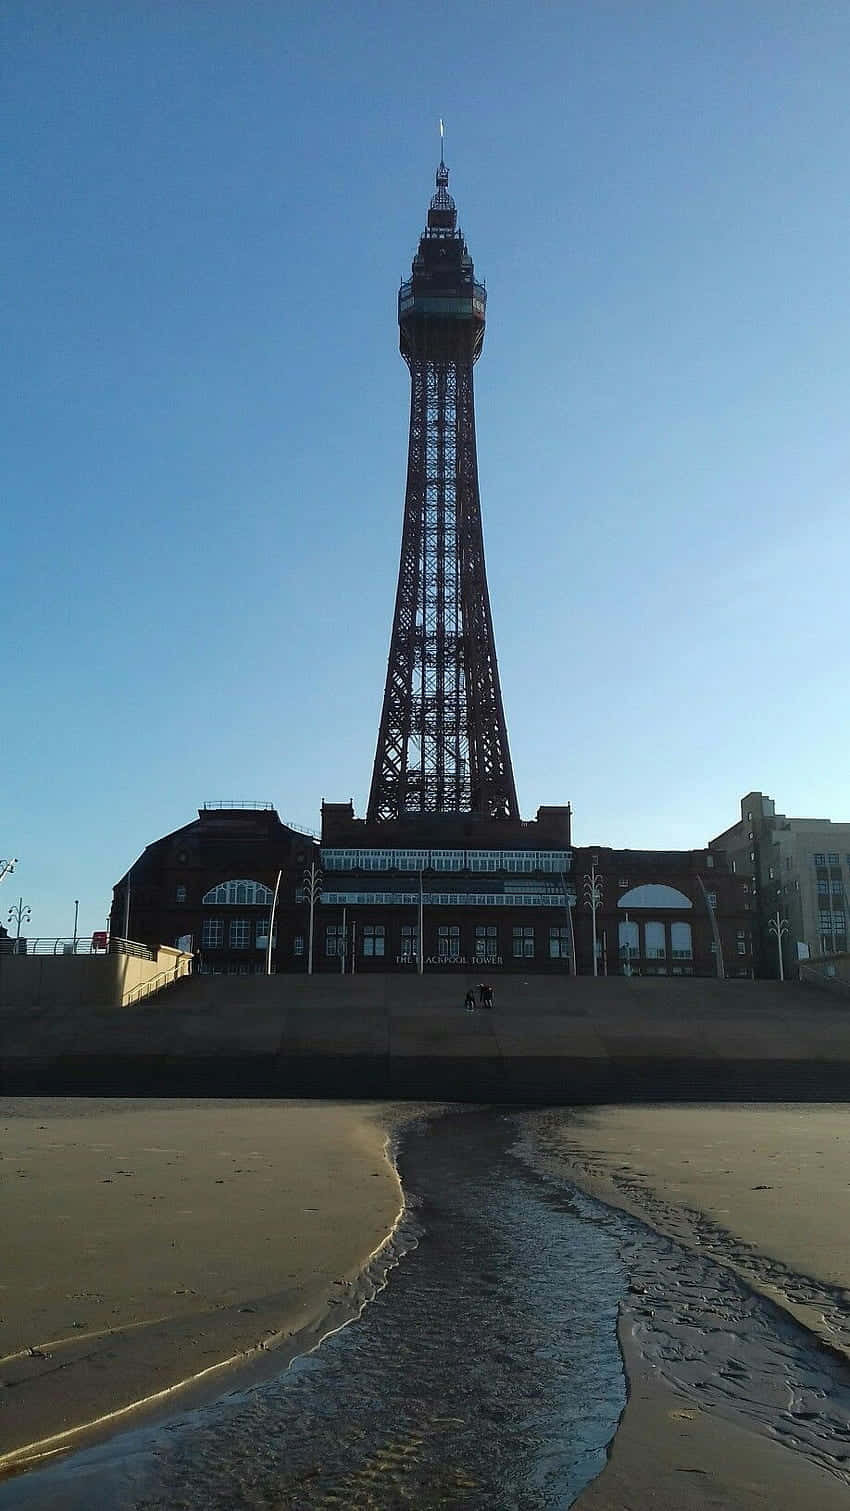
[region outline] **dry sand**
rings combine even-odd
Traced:
[[[0,1469],[31,1456],[27,1446],[55,1438],[52,1449],[74,1445],[80,1428],[210,1372],[207,1381],[222,1389],[227,1368],[274,1344],[276,1367],[358,1309],[369,1287],[361,1271],[388,1237],[402,1209],[401,1186],[384,1150],[390,1123],[406,1115],[383,1106],[311,1102],[250,1103],[16,1099],[0,1101],[2,1236],[0,1251]],[[114,1425],[129,1426],[129,1412]]]
[[[642,1218],[656,1229],[734,1269],[833,1346],[850,1355],[850,1252],[846,1238],[850,1213],[850,1107],[805,1105],[781,1106],[728,1105],[724,1106],[609,1107],[529,1114],[529,1122],[560,1168],[589,1192]],[[850,1508],[850,1490],[798,1454],[740,1425],[696,1409],[665,1388],[635,1347],[625,1311],[620,1333],[630,1385],[629,1401],[604,1474],[577,1500],[575,1511],[695,1511],[721,1506],[746,1511]]]

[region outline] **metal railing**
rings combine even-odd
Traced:
[[[201,806],[201,811],[253,811],[276,812],[276,806],[273,802],[246,800],[217,800],[205,801]],[[280,822],[287,827],[315,839],[320,839],[319,832],[314,828],[283,817]]]
[[[125,1007],[138,1002],[160,991],[169,985],[187,976],[190,972],[180,970],[179,963],[159,973],[154,977],[131,988],[122,997],[121,1006]]]
[[[109,954],[124,954],[150,960],[155,960],[155,952],[143,944],[114,936],[110,937],[105,932],[75,937],[25,937],[0,939],[0,955],[57,956],[84,955],[103,956]]]
[[[237,811],[241,810],[250,811],[275,811],[275,803],[268,801],[240,800],[215,800],[213,801],[205,801],[202,805],[202,811],[223,811],[232,810]]]

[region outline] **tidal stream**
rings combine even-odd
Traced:
[[[164,1425],[141,1427],[0,1488],[0,1507],[26,1511],[89,1511],[94,1504],[125,1511],[316,1511],[326,1508],[462,1507],[469,1511],[534,1511],[570,1507],[584,1486],[601,1471],[627,1395],[615,1324],[623,1302],[641,1347],[675,1392],[781,1438],[847,1483],[850,1371],[813,1347],[806,1334],[714,1263],[698,1261],[643,1227],[534,1168],[533,1146],[514,1116],[491,1110],[453,1113],[427,1121],[405,1134],[399,1164],[410,1207],[407,1249],[364,1314],[271,1380],[234,1391],[213,1405],[184,1412]]]

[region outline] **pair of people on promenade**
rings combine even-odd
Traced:
[[[466,1009],[470,1011],[474,1010],[478,1004],[483,1008],[492,1009],[493,1005],[493,992],[492,987],[484,983],[480,983],[478,989],[480,1003],[476,1004],[475,991],[473,988],[469,988],[466,993],[465,1002]]]

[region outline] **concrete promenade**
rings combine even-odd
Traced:
[[[671,1100],[850,1100],[850,998],[795,984],[611,978],[491,977],[497,997],[494,1011],[465,1012],[463,994],[476,977],[427,975],[299,976],[187,979],[133,1008],[0,1008],[0,1092],[8,1094],[308,1096],[482,1101],[520,1104]]]

